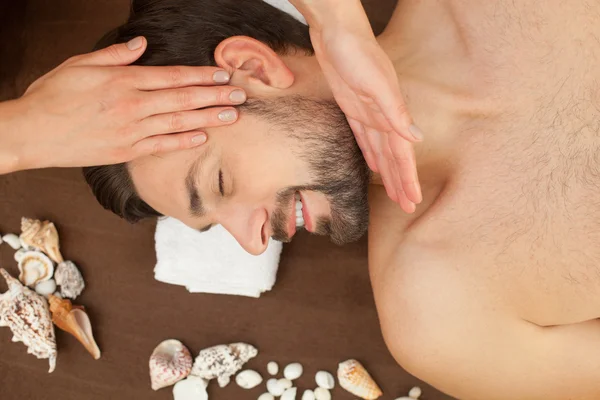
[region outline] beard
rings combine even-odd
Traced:
[[[326,218],[318,218],[315,222],[315,234],[328,235],[334,243],[340,245],[358,240],[368,229],[368,187],[371,175],[365,160],[343,113],[334,101],[317,100],[294,96],[271,100],[249,100],[241,109],[267,119],[286,131],[292,142],[294,153],[308,164],[313,185],[286,188],[278,194],[276,210],[271,217],[273,239],[285,242],[290,240],[286,229],[290,214],[295,211],[293,199],[297,191],[315,191],[325,195],[330,205],[330,216]]]

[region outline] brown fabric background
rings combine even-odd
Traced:
[[[98,207],[77,169],[54,169],[23,172],[0,177],[0,233],[18,232],[21,216],[49,219],[56,223],[60,232],[63,256],[79,264],[88,286],[76,303],[87,306],[103,356],[95,362],[74,338],[57,330],[59,352],[56,372],[47,374],[48,360],[38,360],[27,354],[24,345],[10,342],[12,336],[8,328],[0,328],[0,399],[62,399],[172,399],[171,388],[155,392],[149,388],[148,357],[157,343],[168,338],[179,338],[195,353],[208,346],[237,341],[246,341],[259,347],[259,356],[248,365],[266,375],[266,362],[274,360],[282,365],[297,360],[305,366],[305,374],[297,383],[301,389],[314,388],[314,374],[319,368],[335,372],[339,361],[355,357],[365,363],[385,392],[383,399],[393,399],[405,394],[414,385],[422,385],[424,400],[447,399],[443,395],[404,372],[388,353],[381,335],[368,277],[366,240],[339,249],[325,239],[302,234],[285,248],[275,289],[258,300],[228,296],[189,294],[182,288],[156,282],[153,278],[155,259],[153,243],[154,221],[131,226]],[[127,18],[129,0],[0,0],[0,100],[7,100],[20,95],[32,81],[72,55],[89,51],[102,34]],[[365,5],[377,32],[383,29],[394,7],[395,0],[365,0]],[[212,383],[209,391],[211,399],[256,399],[264,390],[264,385],[247,392],[233,384],[222,390]],[[17,270],[12,249],[3,244],[0,248],[0,264],[14,274]],[[354,398],[338,387],[333,392],[333,399]]]

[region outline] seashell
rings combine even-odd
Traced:
[[[284,393],[285,389],[284,387],[280,385],[278,380],[273,378],[268,380],[266,385],[267,387],[267,391],[274,396],[277,397],[281,396]]]
[[[25,286],[34,287],[37,283],[45,281],[50,279],[54,272],[54,266],[51,260],[43,253],[36,251],[26,251],[22,256],[18,264],[19,270],[20,272],[19,279]]]
[[[318,371],[315,377],[315,380],[318,386],[329,390],[333,389],[335,385],[335,380],[332,374],[326,371]]]
[[[276,362],[272,361],[267,364],[267,370],[269,374],[275,376],[279,371],[279,366]]]
[[[52,322],[59,328],[73,335],[86,349],[95,359],[100,359],[101,353],[94,339],[91,324],[87,314],[83,306],[73,306],[70,300],[58,298],[50,294],[49,298],[50,310],[52,313]]]
[[[0,245],[4,243],[3,238],[2,240],[2,236],[0,233]]]
[[[36,220],[23,217],[21,221],[21,231],[20,240],[22,240],[25,245],[42,251],[48,255],[55,263],[60,263],[64,260],[59,249],[59,238],[57,230],[53,222]]]
[[[52,279],[48,279],[50,280],[43,281],[36,284],[35,289],[36,293],[37,293],[43,296],[47,297],[51,294],[56,290],[56,282]]]
[[[319,387],[314,390],[315,399],[318,400],[331,400],[331,395],[329,390]]]
[[[22,247],[21,242],[18,236],[14,234],[7,234],[2,237],[3,242],[6,242],[9,246],[15,250],[19,250]]]
[[[26,249],[20,248],[22,249],[17,250],[14,255],[14,258],[17,263],[21,261],[24,255],[27,251]]]
[[[253,370],[244,370],[237,375],[235,379],[237,384],[242,388],[247,389],[251,389],[259,385],[263,380],[262,376],[257,372]]]
[[[394,400],[414,400],[413,398],[405,396],[397,398]]]
[[[316,400],[314,392],[311,390],[305,390],[302,396],[301,400]]]
[[[275,397],[271,394],[267,392],[268,393],[263,393],[263,394],[259,396],[257,400],[275,400]]]
[[[8,283],[8,291],[0,295],[0,326],[8,326],[13,334],[13,342],[22,341],[28,348],[28,353],[34,355],[40,359],[49,359],[49,372],[54,372],[57,354],[54,328],[46,300],[41,296],[23,285],[16,279],[9,275],[4,269],[0,269],[0,273]]]
[[[85,283],[79,270],[73,262],[69,261],[63,261],[56,267],[55,278],[58,285],[60,285],[60,292],[63,297],[74,299],[79,296],[85,287]]]
[[[291,363],[284,368],[284,370],[283,374],[286,379],[293,380],[297,379],[301,376],[303,372],[303,368],[301,364],[299,363]]]
[[[152,390],[158,390],[165,387],[173,385],[188,376],[192,368],[192,357],[188,349],[178,340],[171,339],[161,342],[154,350],[150,358],[149,365],[151,384]]]
[[[235,343],[227,345],[219,345],[202,350],[196,358],[192,369],[191,374],[209,380],[216,378],[220,387],[225,387],[230,381],[232,376],[240,370],[247,361],[255,357],[258,353],[257,349],[249,344],[241,343]]]
[[[383,394],[381,390],[367,371],[358,361],[350,359],[339,364],[338,371],[338,379],[341,387],[358,397],[368,400],[373,400],[379,398]]]
[[[206,390],[208,382],[200,377],[192,376],[188,376],[187,378],[176,383],[173,389],[173,394],[174,400],[208,400],[208,395]]]
[[[422,393],[420,387],[416,386],[409,391],[409,395],[408,396],[413,399],[418,400]]]
[[[296,398],[297,392],[297,388],[293,387],[285,390],[281,397],[281,400],[295,400]]]

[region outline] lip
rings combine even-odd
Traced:
[[[312,233],[314,232],[313,227],[313,222],[310,216],[310,215],[307,204],[304,197],[302,193],[298,192],[301,198],[302,206],[302,210],[304,222],[304,227],[307,231]]]

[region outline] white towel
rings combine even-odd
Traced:
[[[253,256],[246,252],[222,226],[216,226],[207,232],[201,233],[172,218],[160,218],[157,224],[155,236],[157,263],[154,271],[156,280],[171,284],[185,286],[191,293],[205,293],[224,294],[259,297],[261,293],[272,289],[275,282],[283,243],[270,239],[267,250],[261,256]],[[266,2],[288,13],[306,25],[305,19],[288,0],[263,0]]]
[[[253,297],[259,297],[261,293],[272,289],[275,282],[283,243],[270,239],[267,250],[259,256],[249,255],[222,226],[218,225],[206,232],[202,233],[187,226],[174,218],[162,218],[158,221],[155,235],[157,263],[154,271],[156,280],[171,284],[185,286],[191,293],[206,293],[239,295]]]

